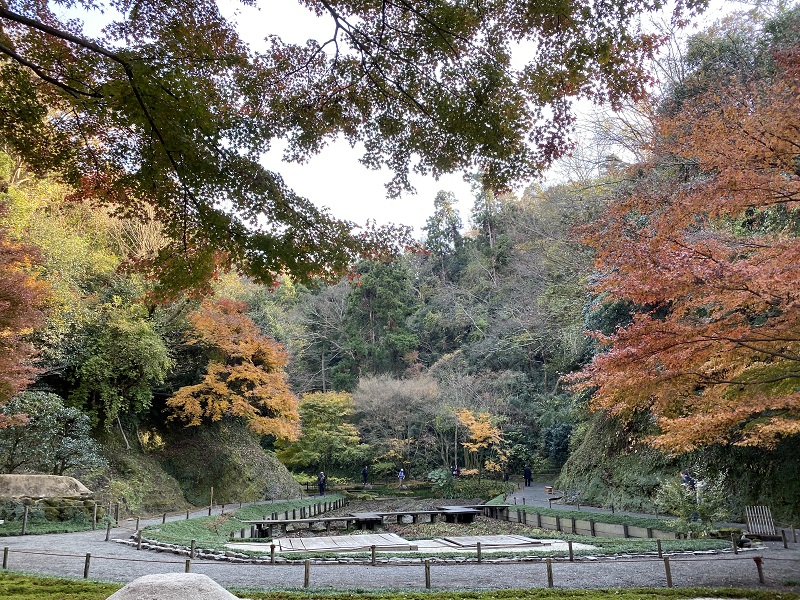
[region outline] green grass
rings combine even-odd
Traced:
[[[53,577],[26,575],[11,573],[0,573],[0,596],[5,600],[104,600],[120,588],[122,584],[102,583]]]
[[[750,600],[800,600],[800,594],[767,590],[747,590],[723,588],[699,588],[655,589],[651,588],[600,590],[550,590],[546,589],[479,591],[438,591],[426,592],[370,591],[356,590],[339,592],[326,590],[292,591],[267,591],[250,588],[230,588],[231,592],[241,598],[249,598],[253,600],[349,600],[355,598],[359,600],[609,600],[681,600],[700,597],[741,598],[745,596]],[[5,600],[104,600],[122,586],[117,584],[12,573],[0,573],[0,596]]]
[[[82,531],[87,531],[91,529],[91,524],[83,522],[66,521],[62,522],[58,521],[29,521],[26,527],[26,534],[39,534],[66,533]],[[21,535],[22,531],[22,520],[13,520],[0,524],[0,536],[14,536]],[[104,527],[104,525],[98,524],[98,529]]]
[[[327,496],[248,506],[227,514],[173,521],[163,524],[153,525],[143,528],[143,536],[150,539],[172,544],[190,545],[191,540],[195,540],[197,547],[223,549],[225,544],[229,542],[231,531],[239,532],[243,528],[249,531],[250,525],[242,522],[248,520],[258,520],[275,512],[281,513],[312,505],[322,501],[331,502],[340,499],[341,495],[325,495]]]

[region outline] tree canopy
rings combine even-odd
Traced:
[[[597,334],[607,348],[582,373],[583,386],[593,388],[595,405],[622,415],[646,410],[657,416],[660,433],[651,440],[662,448],[681,452],[718,443],[772,447],[782,438],[800,433],[800,320],[797,264],[800,257],[800,171],[798,167],[798,133],[800,126],[800,63],[796,39],[786,48],[775,35],[772,46],[762,50],[759,70],[752,71],[746,63],[731,73],[713,50],[704,65],[723,65],[710,77],[697,68],[690,91],[685,87],[658,120],[650,170],[633,184],[585,234],[586,241],[597,250],[596,265],[600,274],[594,288],[608,299],[629,301],[636,310],[632,321],[608,335]],[[800,12],[793,10],[794,26],[787,29],[797,35]]]
[[[288,140],[287,155],[300,161],[339,135],[365,147],[364,163],[373,167],[387,165],[396,173],[388,188],[392,194],[408,188],[408,170],[437,174],[462,169],[480,170],[489,188],[502,188],[511,181],[537,174],[566,151],[573,118],[572,99],[584,97],[614,102],[643,96],[647,78],[645,62],[660,38],[641,29],[640,16],[664,8],[662,1],[610,0],[588,3],[504,2],[305,0],[304,6],[331,19],[331,38],[293,46],[270,31],[263,48],[248,48],[213,0],[185,2],[30,2],[11,0],[0,7],[0,143],[40,172],[55,170],[77,188],[76,196],[90,198],[127,217],[150,215],[164,224],[165,244],[140,262],[159,274],[172,288],[202,288],[218,267],[234,264],[266,281],[286,270],[301,278],[343,270],[354,258],[387,250],[403,231],[373,228],[358,232],[287,189],[279,174],[261,165],[260,158],[275,139]],[[706,0],[678,0],[676,20],[703,6]],[[75,15],[106,22],[101,34],[93,37]],[[526,64],[518,69],[511,62],[515,46],[529,53]]]

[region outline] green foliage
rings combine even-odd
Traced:
[[[101,447],[91,436],[88,416],[73,407],[67,407],[59,396],[50,393],[28,391],[21,394],[0,408],[4,415],[25,415],[28,423],[15,425],[0,430],[0,464],[4,473],[30,471],[56,475],[73,475],[90,476],[94,473],[105,470],[108,464],[101,454]]]
[[[455,477],[446,475],[447,469],[439,469],[428,474],[428,478],[435,484],[434,496],[446,498],[463,498],[488,499],[508,492],[513,488],[513,484],[497,480],[467,476]]]
[[[714,528],[714,524],[730,518],[729,503],[729,498],[722,475],[717,477],[696,480],[695,489],[681,483],[680,478],[674,478],[664,481],[658,489],[655,499],[656,504],[663,510],[675,515],[679,518],[683,530],[695,534],[706,534]]]
[[[285,467],[273,453],[264,451],[258,440],[241,422],[224,420],[213,426],[201,426],[188,431],[182,428],[179,435],[168,436],[166,446],[158,456],[166,471],[177,480],[187,500],[199,507],[208,503],[210,488],[214,488],[214,502],[226,503],[295,497],[301,494],[299,486]]]
[[[277,454],[281,461],[290,468],[306,468],[312,466],[318,471],[329,472],[332,466],[342,467],[351,466],[363,461],[368,451],[367,447],[361,443],[358,430],[350,421],[353,415],[354,407],[352,396],[347,393],[328,392],[324,393],[305,394],[300,401],[301,435],[296,442],[276,442]]]
[[[168,351],[160,335],[155,331],[143,306],[126,304],[121,297],[112,297],[109,302],[98,305],[92,319],[81,332],[79,345],[70,359],[70,378],[75,386],[70,396],[70,402],[77,404],[90,413],[98,426],[110,429],[116,419],[122,417],[135,419],[149,409],[152,399],[152,388],[163,381],[171,364]]]

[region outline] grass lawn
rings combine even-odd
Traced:
[[[247,506],[227,514],[173,521],[163,524],[149,526],[143,529],[143,537],[171,544],[189,545],[191,540],[195,540],[198,547],[223,549],[232,531],[238,532],[243,528],[249,531],[250,525],[243,522],[249,520],[258,520],[274,512],[281,513],[323,502],[332,502],[341,498],[341,495],[327,495],[323,497],[317,497],[267,504]]]
[[[240,597],[255,600],[370,600],[604,600],[680,600],[698,598],[746,598],[750,600],[800,600],[800,595],[791,593],[766,590],[751,590],[708,588],[661,589],[650,588],[603,590],[506,590],[471,592],[458,591],[450,592],[421,592],[407,593],[394,591],[376,592],[351,591],[353,592],[310,591],[306,592],[265,591],[231,588],[231,592]],[[7,600],[104,600],[122,586],[116,584],[9,573],[0,573],[0,598]]]

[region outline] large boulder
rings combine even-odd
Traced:
[[[236,597],[206,575],[189,573],[169,573],[142,576],[132,581],[109,597],[108,600],[183,600],[187,598],[194,600],[238,600]]]
[[[51,475],[17,474],[1,474],[0,479],[0,497],[21,498],[72,498],[77,497],[84,498],[92,495],[92,491],[87,488],[80,482],[72,477]]]

